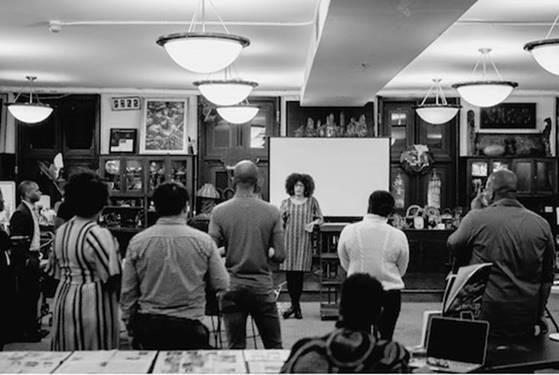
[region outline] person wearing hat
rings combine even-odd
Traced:
[[[378,338],[372,333],[372,329],[379,316],[382,306],[380,302],[384,293],[382,285],[378,280],[366,273],[353,273],[342,283],[339,310],[340,319],[335,330],[323,337],[301,339],[292,347],[290,355],[282,367],[281,373],[379,373],[408,372],[408,366],[410,355],[403,345],[393,341]]]
[[[285,258],[283,227],[279,209],[271,204],[257,198],[254,193],[258,177],[258,168],[252,161],[244,160],[237,163],[234,168],[234,176],[235,194],[233,198],[216,206],[212,212],[209,227],[209,233],[219,247],[225,246],[226,267],[230,275],[230,289],[221,297],[221,306],[229,348],[234,349],[244,349],[246,345],[246,321],[249,313],[255,322],[266,349],[278,349],[282,347],[281,332],[270,262],[281,263]]]

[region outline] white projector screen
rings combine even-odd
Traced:
[[[312,176],[316,185],[314,194],[320,205],[324,216],[337,217],[358,217],[366,214],[369,195],[375,190],[389,190],[390,166],[390,147],[389,138],[291,138],[279,137],[270,139],[269,150],[269,178],[270,202],[279,207],[282,200],[286,198],[285,181],[288,175],[292,173],[305,173]]]

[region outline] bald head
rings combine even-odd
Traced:
[[[243,160],[234,165],[234,183],[237,185],[241,185],[246,188],[255,186],[257,182],[258,178],[258,168],[255,163],[249,160]]]
[[[494,200],[502,198],[515,198],[517,190],[517,178],[515,174],[511,171],[507,169],[501,169],[492,173],[489,178],[487,184],[487,189],[491,191],[494,196]]]

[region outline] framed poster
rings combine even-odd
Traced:
[[[2,197],[0,198],[4,201],[4,206],[2,211],[0,211],[0,225],[7,225],[11,216],[16,208],[16,185],[14,181],[0,181],[0,190]]]
[[[145,102],[143,122],[141,127],[140,146],[140,153],[149,154],[188,154],[188,142],[186,130],[187,112],[187,101],[183,99],[146,99]]]
[[[504,103],[491,107],[480,109],[480,129],[504,129],[527,130],[536,130],[536,103]]]
[[[110,128],[110,134],[109,153],[136,153],[136,147],[137,129],[124,129]]]

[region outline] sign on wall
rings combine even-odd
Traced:
[[[141,98],[138,96],[129,96],[125,97],[111,97],[111,107],[113,111],[134,110],[141,110]]]

